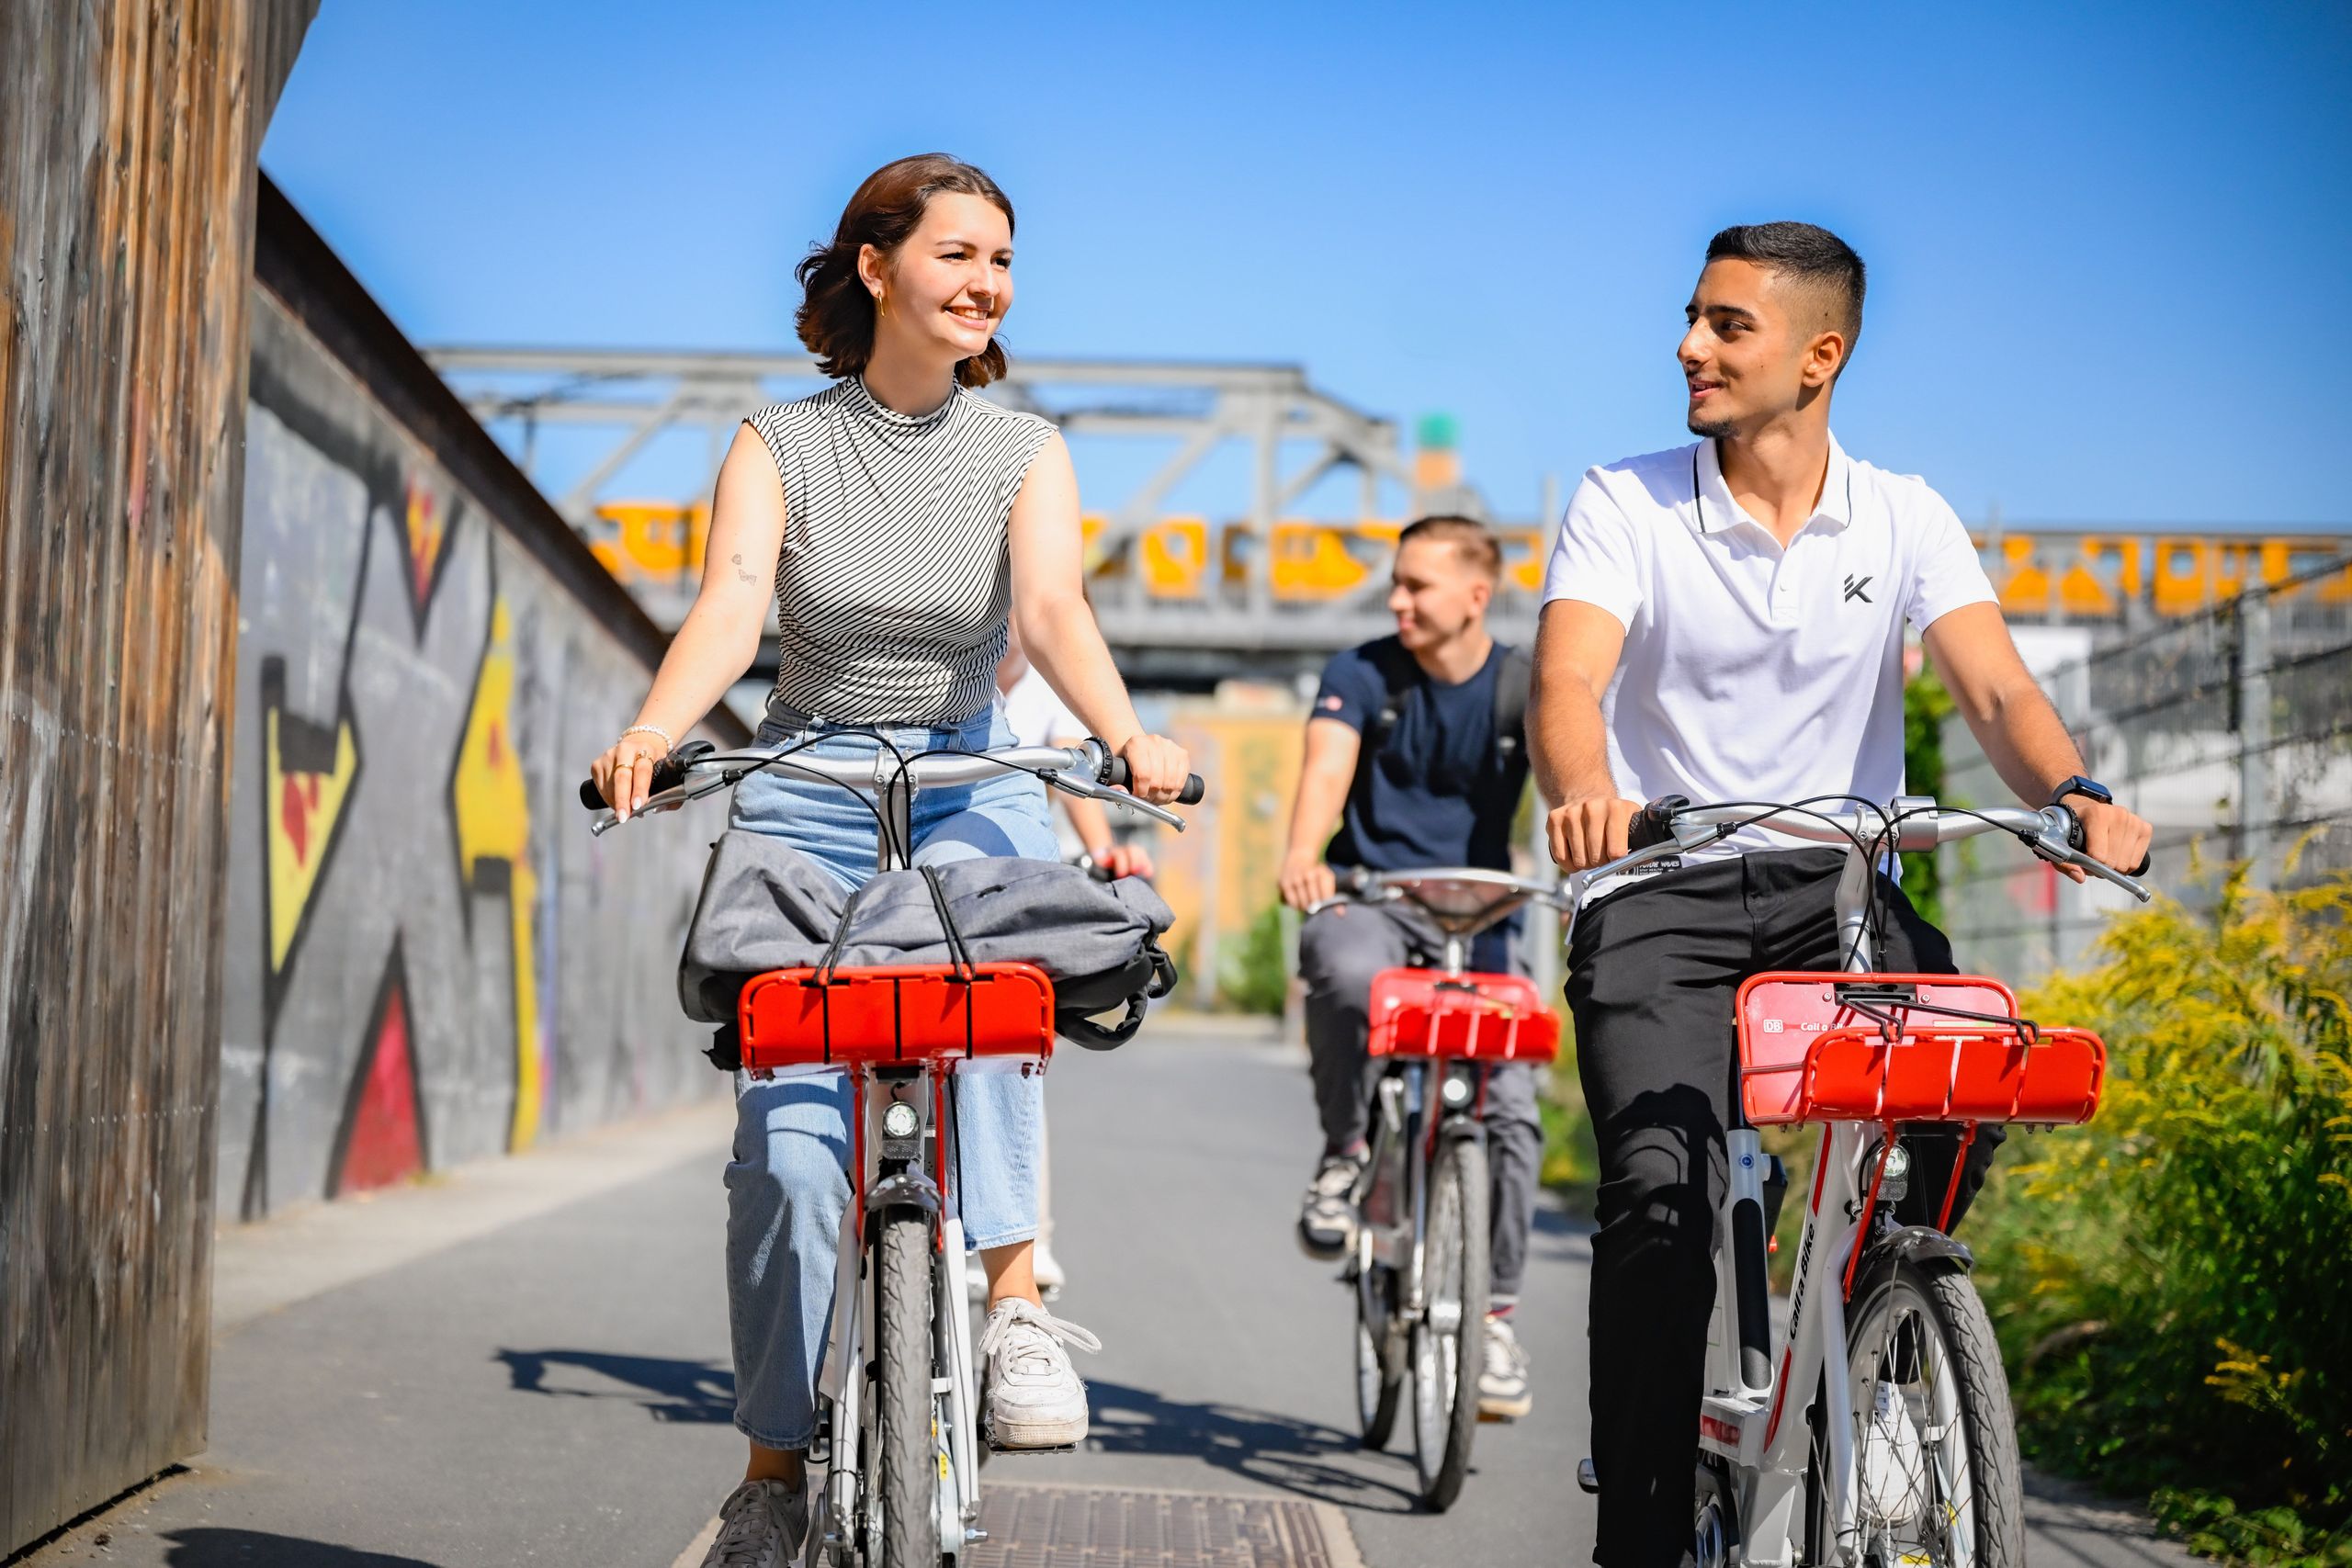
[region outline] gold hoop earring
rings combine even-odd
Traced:
[[[876,308],[877,320],[887,316],[887,304],[883,291],[877,288],[875,292]]]

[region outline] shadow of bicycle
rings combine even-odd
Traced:
[[[683,1425],[731,1422],[737,1402],[733,1371],[709,1362],[571,1349],[498,1351],[494,1359],[507,1365],[513,1390],[562,1398],[637,1399],[655,1420]],[[571,1374],[583,1371],[607,1386],[578,1386]]]
[[[166,1533],[163,1539],[172,1544],[165,1560],[171,1568],[440,1568],[437,1564],[411,1557],[363,1551],[263,1531],[225,1528],[193,1528]]]
[[[1419,1509],[1409,1458],[1366,1451],[1354,1434],[1279,1414],[1219,1403],[1190,1403],[1116,1382],[1091,1379],[1089,1451],[1190,1459],[1298,1495],[1344,1507],[1402,1515]]]

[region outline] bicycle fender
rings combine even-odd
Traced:
[[[943,1197],[936,1184],[920,1168],[910,1168],[877,1181],[865,1194],[865,1209],[869,1213],[888,1207],[910,1207],[936,1213],[943,1212]]]
[[[1906,1260],[1923,1266],[1942,1263],[1963,1274],[1973,1270],[1973,1255],[1966,1246],[1931,1226],[1914,1225],[1898,1228],[1874,1240],[1865,1251],[1860,1277],[1867,1277],[1878,1269]]]

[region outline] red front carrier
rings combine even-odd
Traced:
[[[816,969],[797,968],[760,974],[744,987],[739,1004],[741,1060],[746,1068],[913,1065],[927,1062],[1050,1058],[1054,1038],[1054,993],[1050,979],[1034,964],[992,962],[961,972],[948,964],[839,969],[824,981]]]
[[[2018,1018],[2015,995],[1996,979],[1957,976],[1766,973],[1742,984],[1736,1001],[1743,1110],[1753,1125],[1829,1121],[2080,1123],[2092,1119],[2103,1087],[2105,1050],[2098,1035],[2079,1029],[2042,1028]],[[1859,1005],[1838,998],[1840,987],[1914,987],[1915,1002],[1864,992]],[[1972,1019],[1929,1010],[1936,1007],[1989,1016]]]
[[[1560,1024],[1532,981],[1516,975],[1466,974],[1455,976],[1430,969],[1393,968],[1379,973],[1371,987],[1369,1053],[1374,1056],[1406,1056],[1491,1062],[1550,1062],[1556,1056]]]

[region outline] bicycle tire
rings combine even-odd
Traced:
[[[933,1345],[931,1216],[919,1209],[895,1208],[881,1213],[875,1255],[878,1294],[876,1373],[880,1477],[872,1493],[882,1509],[882,1568],[938,1568],[940,1554],[938,1507],[939,1472],[933,1394]]]
[[[1865,1527],[1888,1512],[1872,1494],[1869,1461],[1879,1452],[1891,1456],[1881,1461],[1882,1489],[1898,1493],[1908,1508],[1914,1476],[1930,1513],[1942,1511],[1954,1520],[1965,1516],[1966,1540],[1921,1541],[1931,1562],[1981,1568],[2023,1568],[2026,1563],[2020,1466],[2010,1396],[1990,1320],[1964,1271],[1901,1258],[1882,1261],[1860,1281],[1849,1309],[1849,1374],[1858,1406],[1876,1401],[1870,1390],[1883,1368],[1905,1389],[1918,1386],[1932,1407],[1950,1400],[1962,1438],[1967,1471],[1953,1497],[1943,1497],[1944,1472],[1928,1457],[1914,1467],[1901,1451],[1900,1432],[1906,1416],[1890,1413],[1877,1428],[1857,1410],[1858,1508]],[[1927,1332],[1915,1341],[1888,1343],[1912,1320]],[[1939,1424],[1940,1409],[1929,1408],[1929,1425]]]
[[[1363,1449],[1374,1451],[1383,1450],[1392,1435],[1401,1402],[1406,1370],[1392,1346],[1395,1273],[1378,1264],[1365,1263],[1355,1278],[1357,1405]]]
[[[1458,1323],[1450,1334],[1431,1328],[1430,1314],[1413,1326],[1416,1463],[1424,1503],[1432,1512],[1442,1512],[1457,1499],[1467,1474],[1478,1416],[1478,1379],[1483,1367],[1485,1322],[1490,1289],[1488,1170],[1484,1145],[1476,1136],[1445,1139],[1431,1171],[1424,1296],[1431,1310],[1450,1297],[1459,1304]]]

